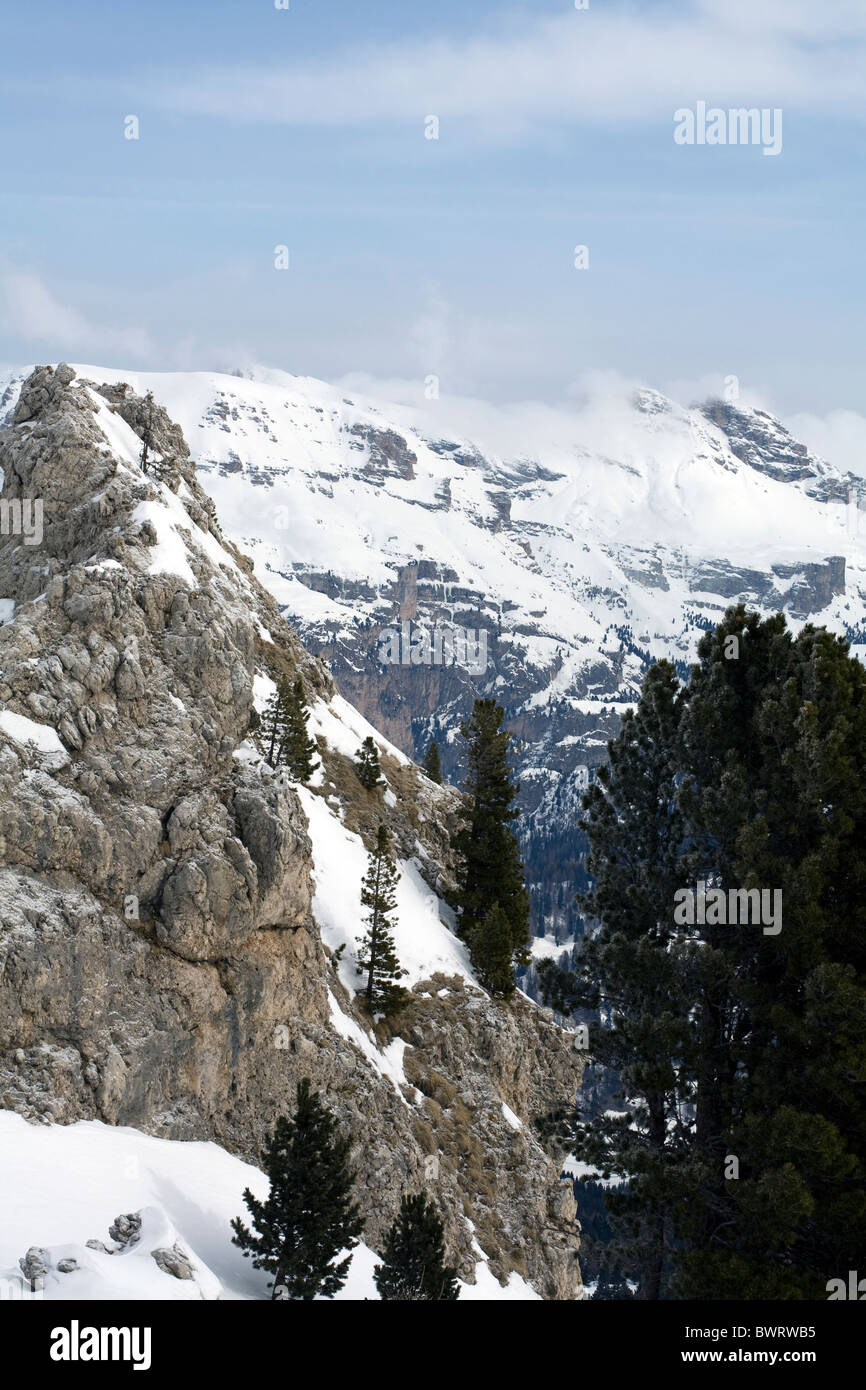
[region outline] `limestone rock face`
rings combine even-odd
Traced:
[[[211,1139],[256,1162],[266,1130],[291,1107],[296,1081],[308,1075],[353,1134],[369,1244],[380,1247],[404,1191],[425,1187],[438,1199],[452,1257],[471,1280],[480,1247],[501,1279],[516,1269],[546,1298],[579,1297],[578,1226],[555,1160],[540,1144],[532,1122],[574,1097],[582,1067],[566,1036],[522,997],[504,1007],[458,978],[421,981],[398,1022],[407,1084],[396,1084],[346,1033],[356,1009],[327,957],[314,915],[311,846],[306,817],[293,785],[257,758],[249,739],[256,674],[301,674],[311,701],[336,695],[326,666],[306,653],[241,554],[222,538],[211,504],[198,484],[183,436],[161,408],[122,387],[84,383],[64,364],[33,371],[0,438],[3,499],[42,499],[42,543],[0,535],[0,815],[0,1104],[42,1124],[93,1118],[174,1139]],[[431,892],[450,883],[448,837],[461,803],[454,789],[436,788],[412,765],[394,765],[385,817],[407,856],[421,846]],[[341,815],[366,840],[375,834],[376,817],[348,791]],[[352,783],[350,757],[322,744],[330,789]],[[178,1252],[158,1250],[153,1257],[167,1273],[186,1279]],[[405,467],[386,439],[382,459]],[[376,1025],[379,1045],[392,1041],[386,1025]]]

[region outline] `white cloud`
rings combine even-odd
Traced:
[[[497,32],[460,40],[424,40],[356,48],[317,64],[212,68],[170,77],[158,73],[148,85],[154,98],[173,110],[232,119],[333,126],[378,121],[418,122],[420,141],[424,116],[436,113],[442,122],[441,140],[449,139],[448,120],[472,119],[489,135],[509,136],[529,124],[546,120],[620,123],[663,115],[700,98],[723,105],[792,106],[833,113],[866,115],[866,88],[862,76],[866,23],[859,0],[837,0],[817,6],[809,0],[701,0],[697,7],[662,15],[654,3],[635,11],[573,10],[517,30],[504,24]],[[844,47],[827,40],[846,38]]]
[[[810,451],[843,470],[866,477],[866,417],[857,412],[849,410],[835,410],[822,417],[807,413],[800,413],[787,417],[784,422],[786,426],[795,437],[809,447]]]
[[[420,371],[425,375],[434,374],[441,377],[447,367],[453,343],[452,322],[453,315],[451,307],[437,290],[431,289],[428,295],[427,305],[410,326],[409,333],[409,343],[416,356]]]
[[[644,384],[613,371],[591,371],[582,375],[568,390],[567,399],[552,404],[537,400],[525,399],[499,404],[474,396],[445,391],[438,400],[429,400],[424,397],[423,383],[415,379],[383,378],[355,372],[334,383],[355,400],[367,398],[372,404],[388,401],[394,419],[433,438],[447,437],[473,441],[487,453],[506,458],[537,457],[540,451],[554,456],[560,449],[572,453],[576,441],[596,447],[601,454],[614,447],[617,429],[631,414],[629,407],[634,391]]]
[[[825,0],[819,4],[814,0],[735,0],[698,0],[698,10],[712,22],[719,22],[735,29],[812,39],[825,43],[866,36],[866,11],[861,0]]]
[[[673,378],[662,383],[660,389],[667,396],[686,405],[701,404],[710,399],[731,399],[733,404],[746,409],[759,409],[778,415],[778,410],[774,406],[769,392],[764,388],[745,383],[735,372],[706,372],[698,377]]]
[[[104,358],[116,355],[142,360],[154,353],[148,334],[139,328],[114,328],[94,323],[76,308],[60,300],[36,273],[14,267],[0,266],[0,332],[24,344],[46,346],[52,360],[88,352]]]

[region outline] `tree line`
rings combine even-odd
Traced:
[[[699,641],[698,659],[684,684],[666,660],[649,669],[638,704],[609,745],[609,762],[582,801],[591,883],[580,904],[593,921],[570,971],[544,966],[546,1000],[559,1008],[601,1010],[590,1049],[594,1061],[613,1070],[622,1083],[618,1107],[598,1114],[584,1101],[569,1122],[571,1147],[578,1156],[625,1182],[607,1201],[613,1235],[611,1263],[638,1271],[639,1298],[790,1299],[827,1298],[828,1281],[856,1270],[866,1244],[866,873],[866,672],[840,637],[808,625],[794,638],[781,614],[764,620],[739,605]],[[773,889],[785,909],[772,929],[710,909],[724,893]],[[695,884],[704,906],[697,914],[674,913],[678,894]]]

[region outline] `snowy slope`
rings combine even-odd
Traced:
[[[350,996],[361,990],[362,980],[357,967],[358,940],[364,931],[365,911],[361,903],[361,887],[368,865],[368,854],[360,836],[345,827],[339,798],[321,795],[301,784],[293,784],[306,816],[313,852],[315,891],[311,908],[322,940],[334,954],[342,949],[337,976]],[[401,982],[408,988],[438,973],[461,977],[472,987],[481,990],[470,964],[468,949],[454,933],[454,911],[429,888],[421,874],[423,847],[418,843],[419,857],[396,859],[399,878],[395,894],[397,906],[392,935],[405,976]],[[386,754],[405,766],[408,759],[338,695],[327,703],[320,699],[311,704],[307,730],[316,738],[320,753],[327,746],[351,758],[364,738],[373,737],[381,757]],[[336,998],[330,994],[331,1021],[338,1032],[356,1046],[368,1064],[393,1083],[402,1100],[406,1082],[401,1058],[407,1043],[398,1037],[384,1050],[379,1048],[373,1030],[344,1012]],[[262,712],[275,687],[271,678],[259,673],[254,682],[256,707]],[[260,760],[260,754],[247,742],[234,755],[247,760]],[[311,779],[311,787],[322,791],[323,775],[321,762]],[[383,802],[394,804],[394,792],[387,786],[387,775],[383,777]]]
[[[182,1143],[154,1138],[128,1128],[115,1128],[93,1121],[67,1126],[33,1126],[17,1114],[0,1110],[0,1185],[5,1194],[15,1193],[0,1222],[0,1280],[21,1279],[18,1261],[32,1245],[49,1249],[53,1267],[46,1280],[44,1298],[72,1299],[257,1298],[266,1296],[266,1276],[256,1272],[231,1243],[230,1218],[243,1212],[242,1193],[247,1185],[260,1198],[268,1193],[265,1175],[211,1143]],[[107,1231],[117,1215],[141,1211],[144,1215],[141,1240],[123,1253],[111,1255],[86,1247],[89,1239],[113,1246]],[[150,1250],[172,1245],[176,1240],[191,1257],[195,1270],[194,1280],[180,1280],[160,1270]],[[67,1274],[56,1270],[57,1260],[75,1259],[80,1268]]]
[[[316,890],[312,908],[323,941],[333,951],[344,948],[339,974],[349,992],[357,990],[356,941],[361,932],[364,913],[360,897],[362,880],[367,869],[368,855],[360,836],[344,826],[338,797],[327,799],[301,784],[293,784],[306,815],[312,844]],[[408,988],[438,972],[462,978],[479,989],[470,965],[468,950],[454,933],[454,911],[423,881],[421,857],[425,852],[419,842],[417,858],[397,860],[399,879],[396,892],[397,910],[394,939],[400,961],[406,972],[404,983]],[[406,766],[408,759],[339,695],[327,702],[320,699],[311,704],[307,726],[321,750],[327,746],[352,759],[365,738],[372,737],[380,753]],[[276,685],[268,676],[258,673],[254,683],[256,708],[262,713]],[[234,756],[255,760],[261,755],[247,742]],[[384,774],[382,795],[384,803],[394,805],[394,795]],[[310,780],[311,787],[321,789],[323,780],[321,762]]]
[[[364,916],[360,900],[361,882],[367,868],[368,856],[359,836],[350,832],[341,824],[338,811],[302,786],[297,790],[308,819],[313,849],[315,879],[317,888],[312,907],[324,942],[335,951],[343,944],[347,948],[342,958],[340,974],[347,988],[357,989],[355,939]],[[404,982],[408,988],[437,972],[461,977],[475,984],[466,947],[448,927],[454,920],[452,911],[429,888],[420,875],[418,861],[398,860],[397,912],[394,939],[398,957],[407,974]]]
[[[6,1300],[32,1297],[18,1262],[34,1245],[47,1253],[47,1274],[39,1297],[49,1300],[228,1300],[269,1298],[266,1273],[256,1271],[231,1242],[230,1219],[246,1215],[242,1194],[247,1186],[261,1200],[268,1194],[266,1175],[211,1143],[185,1143],[150,1137],[130,1128],[116,1128],[93,1121],[66,1126],[37,1126],[10,1112],[0,1110],[0,1189],[5,1195],[0,1231],[0,1291]],[[538,1299],[538,1295],[515,1273],[502,1289],[480,1256],[474,1286],[461,1285],[461,1299]],[[378,1299],[372,1272],[379,1257],[362,1243],[355,1250],[347,1283],[335,1298],[342,1300]],[[176,1245],[189,1257],[194,1277],[183,1280],[161,1269],[150,1252]],[[123,1250],[109,1237],[108,1228],[119,1214],[141,1213],[140,1239]],[[113,1254],[87,1247],[90,1240],[100,1240]],[[56,1266],[73,1260],[78,1267],[62,1273]]]

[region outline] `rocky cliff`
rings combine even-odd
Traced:
[[[37,368],[24,383],[0,439],[5,524],[0,545],[0,1105],[40,1124],[95,1118],[176,1139],[209,1138],[253,1160],[265,1129],[289,1106],[297,1078],[310,1076],[353,1134],[368,1244],[379,1247],[404,1190],[426,1186],[439,1202],[452,1255],[470,1281],[480,1257],[501,1280],[516,1270],[546,1298],[579,1297],[578,1234],[572,1191],[539,1138],[536,1121],[574,1096],[582,1066],[569,1036],[519,995],[511,1006],[496,1005],[476,984],[437,893],[451,881],[448,835],[461,811],[458,793],[433,786],[403,755],[379,738],[387,788],[364,793],[351,770],[351,753],[368,727],[337,695],[325,665],[305,652],[243,555],[224,538],[180,432],[162,409],[119,383],[88,382],[64,365]],[[407,903],[424,905],[401,926],[415,950],[411,1005],[392,1024],[371,1026],[354,1007],[350,976],[332,955],[339,935],[350,942],[361,924],[332,901],[348,854],[361,855],[380,818],[389,822],[399,847]],[[280,673],[303,676],[324,765],[311,790],[299,789],[264,763],[251,736],[254,709]],[[376,474],[411,479],[413,459],[386,433],[358,440]],[[14,520],[36,498],[42,505],[41,525],[25,536]]]

